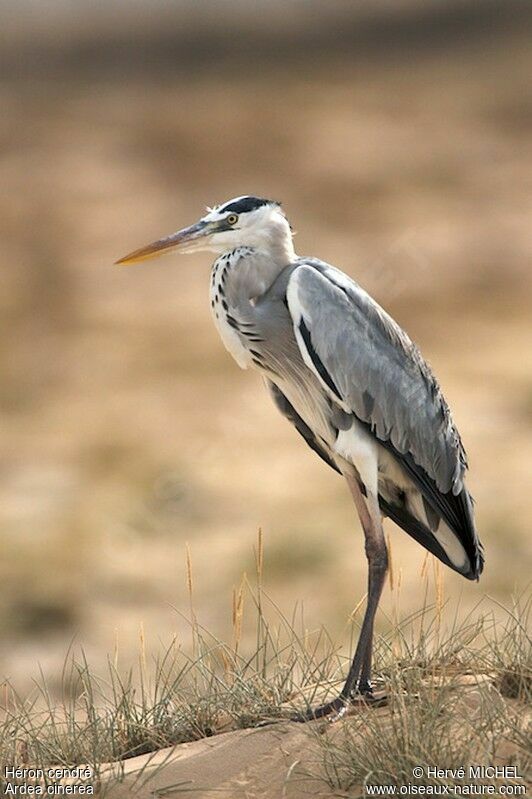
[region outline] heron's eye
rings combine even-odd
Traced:
[[[236,214],[229,214],[226,218],[226,222],[230,225],[234,225],[237,223],[238,219],[238,215]]]

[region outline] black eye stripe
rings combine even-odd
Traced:
[[[230,202],[217,210],[221,213],[232,212],[237,214],[249,212],[268,204],[279,205],[277,202],[263,198],[259,198],[252,196],[246,196],[236,201]]]

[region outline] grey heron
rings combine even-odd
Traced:
[[[171,252],[211,251],[217,254],[211,273],[210,300],[214,322],[225,346],[242,369],[253,368],[262,374],[276,406],[310,446],[331,468],[345,477],[364,532],[368,572],[367,601],[359,638],[346,680],[338,698],[300,716],[300,720],[344,713],[347,706],[358,698],[372,701],[371,669],[374,621],[388,566],[388,553],[381,519],[387,516],[448,567],[473,581],[481,575],[484,560],[474,521],[472,501],[464,482],[467,462],[462,442],[436,378],[407,334],[357,283],[341,271],[316,258],[295,255],[292,230],[279,203],[253,196],[241,196],[210,209],[198,222],[122,257],[117,263],[129,264]]]

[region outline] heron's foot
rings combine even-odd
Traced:
[[[369,696],[370,700],[373,695],[373,686],[370,680],[366,679],[360,681],[356,690],[355,695],[358,694],[365,696]]]
[[[388,697],[385,690],[381,690],[375,691],[369,683],[368,685],[361,685],[358,690],[356,696],[363,699],[366,705],[377,707],[388,705]]]
[[[354,692],[355,697],[357,696],[361,696],[365,698],[367,703],[369,704],[378,706],[387,704],[387,696],[386,691],[381,688],[376,691],[373,684],[368,678],[361,678]]]
[[[323,718],[327,718],[328,721],[333,722],[338,720],[346,714],[350,701],[342,696],[315,708],[309,708],[308,710],[292,715],[291,720],[297,722],[302,723]]]
[[[284,718],[272,718],[262,719],[258,721],[253,724],[253,728],[262,728],[282,723],[287,721],[286,717]]]
[[[331,701],[312,709],[293,715],[290,720],[302,723],[323,718],[332,723],[336,722],[347,714],[351,708],[359,707],[378,707],[385,706],[388,701],[387,695],[385,691],[374,691],[370,682],[362,684],[347,698],[342,695]]]

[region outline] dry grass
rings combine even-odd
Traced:
[[[480,609],[473,619],[451,630],[441,642],[436,634],[437,619],[430,613],[431,630],[422,623],[422,633],[413,641],[411,637],[411,622],[393,631],[395,642],[398,635],[403,655],[400,659],[391,659],[381,652],[382,673],[391,698],[387,710],[355,717],[332,735],[320,738],[327,777],[331,786],[347,790],[366,785],[393,785],[398,788],[413,782],[412,775],[414,766],[423,768],[424,776],[414,781],[416,785],[472,785],[467,766],[516,765],[520,784],[530,776],[532,672],[532,653],[530,633],[530,600],[523,599],[507,611],[506,622],[500,626],[494,623],[494,618]],[[464,776],[433,776],[428,767],[453,770],[465,768]],[[492,779],[482,779],[475,784],[501,784],[507,780],[501,778],[500,782]]]
[[[126,758],[232,729],[252,726],[258,722],[286,716],[288,702],[310,687],[314,691],[337,682],[344,659],[338,657],[324,632],[310,636],[306,630],[296,631],[295,619],[287,620],[274,608],[278,623],[274,628],[262,609],[267,599],[260,588],[254,593],[245,582],[235,597],[232,641],[223,643],[201,626],[192,607],[189,619],[191,642],[187,647],[174,641],[161,657],[148,665],[142,637],[137,667],[123,675],[117,665],[117,656],[109,659],[106,676],[99,677],[91,671],[85,658],[69,657],[62,675],[62,701],[56,703],[43,680],[39,680],[32,697],[20,699],[9,685],[4,686],[4,717],[0,733],[0,760],[5,763],[37,765],[88,763],[97,776],[102,763]],[[256,647],[252,652],[240,652],[244,593],[253,604],[256,632]]]
[[[187,620],[191,638],[189,645],[175,641],[149,664],[142,628],[137,667],[125,672],[119,667],[118,651],[109,659],[105,675],[94,674],[84,656],[69,655],[62,674],[62,699],[57,703],[41,674],[32,696],[22,699],[5,683],[3,717],[0,727],[0,762],[31,767],[89,765],[97,782],[102,765],[231,730],[289,717],[293,710],[314,705],[337,692],[349,658],[322,630],[311,634],[299,609],[287,619],[263,591],[264,543],[258,535],[254,589],[245,577],[232,596],[232,637],[225,643],[201,626],[194,605],[194,579],[190,558],[187,563],[190,608]],[[532,650],[528,624],[532,599],[523,597],[510,609],[478,607],[471,618],[446,624],[442,597],[436,579],[434,603],[402,621],[388,622],[388,631],[376,641],[376,680],[387,688],[390,706],[349,718],[318,735],[322,754],[318,764],[306,764],[306,778],[326,779],[332,787],[348,791],[369,781],[373,784],[405,784],[414,765],[437,765],[443,769],[473,764],[517,764],[522,775],[528,766],[532,667]],[[242,646],[243,627],[256,631],[255,647]],[[504,625],[496,620],[503,611]]]

